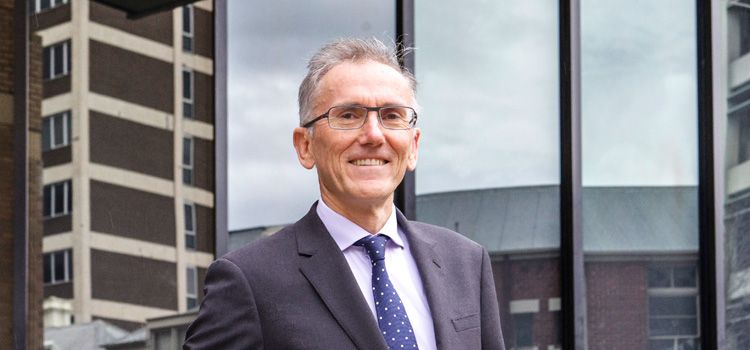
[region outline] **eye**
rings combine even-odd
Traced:
[[[338,115],[337,114],[337,118],[347,120],[357,119],[358,117],[356,114],[350,111],[345,111]]]
[[[388,121],[401,120],[405,118],[404,115],[397,110],[395,109],[385,109],[381,110],[381,119],[385,121]]]

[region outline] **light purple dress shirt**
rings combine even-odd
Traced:
[[[436,343],[433,322],[430,310],[416,263],[409,249],[409,244],[402,231],[398,226],[394,206],[389,218],[379,233],[386,235],[390,238],[386,246],[385,257],[385,262],[389,277],[393,285],[401,299],[413,328],[419,349],[424,350],[436,350]],[[353,246],[356,241],[369,235],[367,231],[330,208],[320,199],[316,209],[319,217],[344,255],[364,297],[372,311],[373,317],[377,318],[374,300],[372,293],[372,267],[370,259],[363,247]]]

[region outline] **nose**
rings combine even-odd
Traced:
[[[378,119],[378,115],[376,111],[369,111],[364,125],[362,126],[359,138],[361,144],[381,144],[384,140],[384,131]]]

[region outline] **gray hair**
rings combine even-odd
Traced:
[[[416,80],[413,74],[399,65],[399,55],[394,48],[373,37],[368,39],[354,38],[342,38],[329,43],[322,47],[310,60],[308,64],[308,72],[300,85],[298,97],[300,125],[313,118],[313,102],[316,97],[320,81],[324,75],[337,65],[347,62],[361,62],[370,60],[387,65],[400,72],[408,82],[415,97],[416,95]],[[400,56],[411,50],[411,49],[401,50]]]

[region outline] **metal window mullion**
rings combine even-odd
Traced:
[[[716,152],[722,149],[723,120],[727,116],[714,112],[719,104],[726,105],[727,101],[724,92],[723,78],[719,78],[723,70],[719,69],[714,70],[714,64],[723,65],[722,59],[714,59],[714,54],[721,58],[722,25],[720,14],[727,10],[722,5],[724,1],[716,0],[706,1],[696,0],[696,37],[698,121],[698,211],[699,256],[698,267],[700,308],[698,308],[702,349],[724,349],[724,314],[723,239],[722,224],[723,206],[716,202],[724,200],[723,177],[723,157]]]
[[[395,41],[399,49],[406,47],[415,47],[414,6],[414,0],[396,0],[396,26],[395,30],[396,36]],[[412,220],[416,219],[416,186],[415,171],[407,171],[402,181],[397,188],[394,194],[394,203],[402,212],[407,218]],[[411,50],[401,57],[400,63],[402,67],[408,69],[411,73],[416,75],[415,68],[415,51]]]
[[[64,208],[62,213],[63,215],[70,212],[70,208],[68,208],[68,197],[70,194],[70,183],[66,181],[66,182],[63,183],[63,208]]]
[[[63,274],[64,274],[63,282],[69,281],[68,269],[69,267],[69,251],[67,250],[65,250],[63,254],[63,266],[64,270]]]
[[[214,251],[215,257],[220,257],[228,251],[227,190],[227,77],[227,0],[215,0],[213,13],[214,57],[213,63],[214,73],[214,157],[214,213]]]
[[[580,44],[580,11],[579,0],[560,0],[559,5],[559,53],[560,97],[560,218],[561,230],[560,234],[561,280],[562,349],[587,349],[586,295],[585,287],[582,212],[581,145],[581,127]]]

